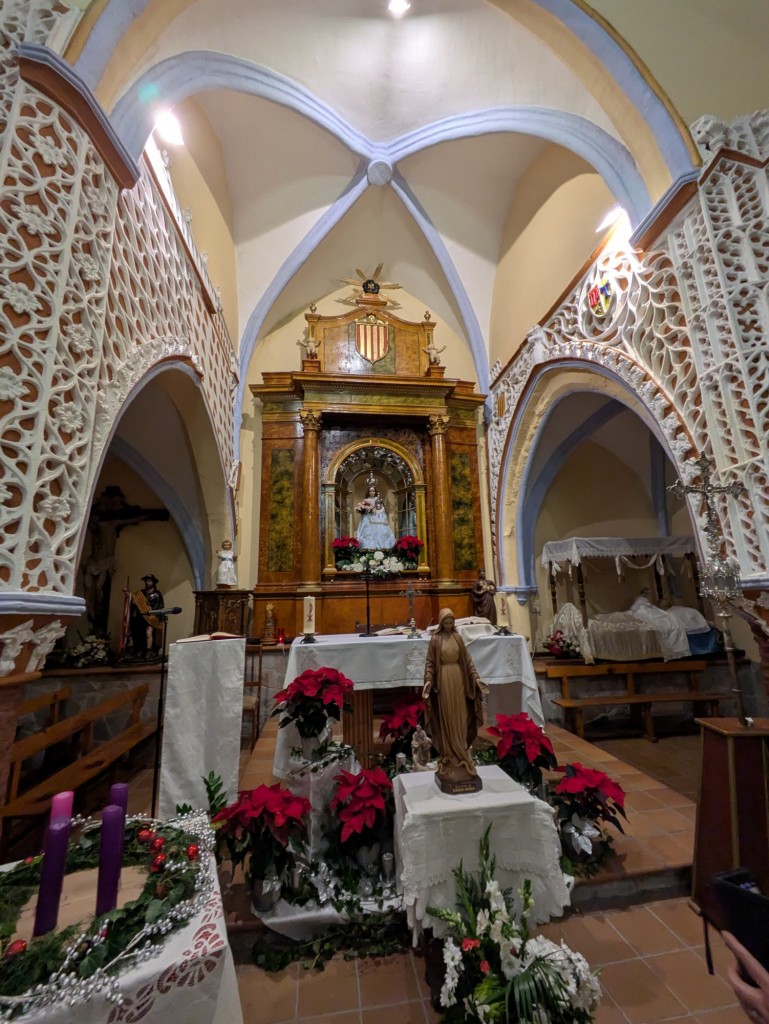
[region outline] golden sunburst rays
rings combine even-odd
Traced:
[[[341,279],[342,283],[352,286],[355,290],[353,293],[338,300],[342,305],[355,306],[358,300],[368,295],[375,295],[384,300],[387,308],[396,309],[400,308],[400,303],[385,292],[400,289],[401,285],[394,282],[383,282],[379,280],[384,264],[379,262],[373,273],[369,274],[358,268],[354,270],[358,278],[346,277]]]

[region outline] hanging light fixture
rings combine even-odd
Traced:
[[[180,124],[176,116],[172,112],[167,110],[161,113],[157,118],[155,122],[155,128],[163,141],[170,145],[177,146],[185,145]]]
[[[389,0],[388,11],[395,17],[401,17],[411,6],[408,0]]]

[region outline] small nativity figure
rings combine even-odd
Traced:
[[[223,540],[221,548],[215,553],[219,562],[216,573],[216,589],[230,589],[237,586],[237,574],[235,564],[237,557],[235,554],[230,540]]]
[[[423,771],[432,770],[430,766],[432,746],[432,739],[427,734],[422,726],[418,725],[413,734],[411,742],[413,769],[415,771]]]
[[[455,627],[455,618],[451,609],[445,608],[439,614],[439,626],[429,643],[425,667],[423,694],[426,724],[439,755],[436,781],[443,792],[454,794],[476,792],[483,787],[470,749],[483,722],[483,698],[490,690],[481,680],[463,641]]]

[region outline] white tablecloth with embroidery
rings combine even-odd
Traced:
[[[285,679],[286,685],[305,670],[323,667],[335,668],[353,680],[357,689],[386,689],[422,686],[429,635],[425,633],[421,639],[411,640],[404,636],[365,638],[350,634],[318,636],[315,644],[303,644],[299,638],[291,644]],[[526,712],[540,727],[545,725],[536,677],[524,636],[481,636],[468,643],[468,651],[481,677],[490,687],[488,702],[488,718],[491,723],[497,713]],[[292,725],[278,731],[273,769],[275,777],[286,779],[293,766],[289,764],[291,748],[300,746],[298,734]]]
[[[571,900],[559,866],[560,844],[550,805],[533,797],[496,766],[479,767],[484,789],[474,794],[448,795],[439,790],[432,772],[401,774],[394,779],[395,809],[395,852],[397,877],[409,924],[416,936],[422,928],[432,928],[437,936],[445,934],[445,926],[426,912],[429,905],[456,910],[456,893],[453,872],[462,860],[466,872],[476,872],[479,867],[479,843],[487,827],[491,824],[490,845],[497,862],[496,877],[502,888],[520,889],[525,878],[531,881],[534,900],[532,921],[540,924],[561,913]]]
[[[73,1007],[59,1006],[17,1018],[17,1024],[116,1024],[227,1024],[242,1024],[243,1019],[232,954],[228,943],[220,896],[217,891],[199,915],[189,921],[185,927],[167,937],[159,955],[119,976],[119,987],[124,1000],[122,1006],[115,1006],[102,997],[95,997],[84,1004]]]

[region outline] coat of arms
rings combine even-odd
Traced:
[[[389,345],[389,333],[387,324],[377,319],[375,315],[371,314],[356,323],[356,350],[367,361],[374,363],[384,358],[388,351]]]
[[[587,301],[590,308],[594,315],[599,318],[605,317],[609,311],[612,305],[614,296],[610,281],[605,277],[596,279],[593,285],[589,287],[587,294]]]

